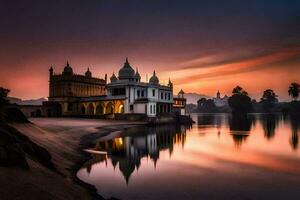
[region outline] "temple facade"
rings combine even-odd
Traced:
[[[118,77],[114,74],[110,77],[110,83],[107,84],[107,88],[108,96],[113,97],[124,97],[124,113],[130,113],[147,114],[147,116],[156,116],[156,114],[164,112],[172,112],[173,96],[173,86],[170,80],[168,85],[161,85],[157,76],[156,75],[155,70],[148,83],[144,82],[141,82],[141,77],[137,69],[136,72],[130,65],[127,58],[123,67],[119,70]]]
[[[223,107],[228,106],[228,96],[226,95],[223,97],[221,97],[221,95],[220,91],[218,91],[215,98],[213,98],[213,100],[216,106],[219,107]]]
[[[170,79],[167,85],[161,85],[155,71],[154,72],[148,82],[142,82],[141,77],[137,69],[134,70],[127,58],[118,72],[117,76],[113,73],[108,83],[107,76],[106,74],[103,79],[93,77],[89,67],[84,75],[79,75],[74,73],[72,68],[68,62],[64,68],[63,72],[59,74],[54,73],[53,67],[50,68],[49,73],[49,101],[44,102],[45,111],[47,116],[54,116],[61,115],[65,116],[84,115],[92,116],[93,115],[120,114],[142,114],[151,117],[155,117],[161,113],[169,113],[173,112],[174,103],[173,94],[173,85]]]

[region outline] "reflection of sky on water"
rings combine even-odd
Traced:
[[[289,192],[283,197],[292,199],[300,193],[295,187],[300,187],[300,154],[298,148],[298,139],[299,129],[298,120],[291,119],[278,115],[253,115],[246,118],[243,122],[228,116],[221,115],[209,115],[193,116],[198,123],[190,129],[182,127],[167,126],[152,128],[137,128],[127,130],[122,137],[106,141],[99,139],[94,149],[107,150],[108,156],[93,155],[93,159],[87,162],[78,173],[78,177],[86,182],[96,186],[100,194],[106,197],[114,196],[123,199],[147,199],[185,198],[189,199],[202,198],[219,198],[223,197],[240,199],[245,197],[258,198],[280,198],[279,192]],[[234,187],[234,192],[228,189]]]

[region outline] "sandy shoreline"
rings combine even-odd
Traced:
[[[39,190],[46,191],[50,194],[39,200],[48,198],[55,199],[104,199],[98,195],[96,190],[94,187],[83,182],[76,177],[77,172],[84,162],[90,159],[90,155],[82,151],[83,149],[92,145],[95,139],[115,131],[120,131],[126,128],[139,125],[144,125],[144,123],[123,121],[110,120],[67,118],[61,118],[57,119],[53,118],[31,118],[30,121],[34,124],[14,124],[13,126],[22,133],[30,138],[34,142],[48,150],[52,157],[52,160],[58,171],[62,173],[62,177],[49,171],[47,176],[37,177],[37,179],[42,179],[44,184]],[[35,164],[31,164],[33,171],[48,171]],[[50,177],[57,182],[63,182],[63,184],[58,187],[53,186],[53,182],[49,182],[48,177]],[[38,185],[34,189],[39,191]],[[33,177],[31,181],[36,181]],[[68,192],[67,196],[63,195]]]

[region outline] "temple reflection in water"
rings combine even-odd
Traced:
[[[155,127],[139,127],[131,128],[127,130],[123,133],[124,137],[117,137],[113,139],[109,140],[101,140],[97,141],[94,149],[98,151],[103,151],[107,152],[107,155],[103,154],[93,154],[92,159],[85,163],[84,167],[86,167],[87,171],[90,172],[92,165],[96,163],[105,162],[107,166],[108,158],[116,170],[117,164],[120,170],[126,181],[128,184],[131,174],[136,170],[138,170],[141,164],[141,158],[147,158],[153,162],[154,169],[159,159],[160,151],[168,150],[171,157],[174,145],[179,144],[183,147],[186,139],[186,130],[190,127],[180,126],[157,126]]]
[[[165,126],[161,127],[144,127],[133,128],[121,133],[113,133],[99,138],[95,149],[108,152],[104,155],[93,154],[93,159],[87,162],[77,173],[77,177],[81,180],[95,186],[98,192],[106,198],[113,196],[120,199],[157,199],[161,200],[170,199],[192,199],[243,199],[234,197],[238,194],[241,198],[251,190],[260,195],[257,199],[276,199],[276,197],[285,197],[280,199],[294,199],[288,197],[300,195],[300,191],[296,189],[300,184],[299,175],[300,177],[300,150],[299,145],[300,119],[294,116],[286,116],[278,114],[252,114],[245,116],[233,116],[226,114],[194,114],[193,118],[197,123],[191,128]],[[295,189],[293,194],[289,193],[291,187]],[[282,188],[287,190],[282,194]],[[282,187],[283,183],[288,187]],[[268,188],[274,188],[271,192]],[[261,191],[265,188],[266,192]]]

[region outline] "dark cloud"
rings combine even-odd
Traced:
[[[114,63],[128,56],[142,62],[152,63],[160,66],[160,70],[166,70],[182,62],[209,55],[217,58],[215,62],[205,63],[205,67],[241,61],[267,55],[284,48],[300,43],[300,0],[254,0],[250,1],[234,0],[221,1],[217,0],[118,0],[19,0],[2,0],[0,6],[0,70],[7,72],[15,70],[31,69],[44,74],[45,69],[41,65],[46,67],[52,64],[61,63],[67,59],[75,60],[79,64],[102,64],[110,61]],[[202,67],[202,65],[189,65],[188,68],[192,67]]]

